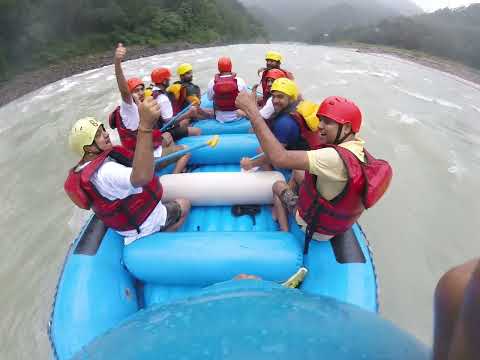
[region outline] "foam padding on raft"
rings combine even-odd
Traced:
[[[284,176],[279,172],[273,171],[259,172],[219,172],[213,173],[203,172],[193,173],[171,174],[164,175],[160,178],[164,191],[162,201],[170,201],[179,198],[189,199],[194,206],[212,206],[246,204],[257,204],[255,205],[271,204],[273,198],[272,187],[275,182],[281,180],[285,180]]]
[[[212,164],[226,164],[239,163],[242,157],[252,157],[256,155],[259,142],[254,134],[227,134],[225,135],[220,135],[219,143],[214,148],[206,147],[195,150],[191,153],[191,158],[188,164],[203,164],[207,165]],[[204,135],[200,136],[194,136],[181,139],[178,144],[190,147],[205,143],[213,137],[209,135]]]
[[[256,275],[266,280],[277,281],[283,281],[287,279],[302,266],[303,255],[301,247],[298,241],[292,234],[284,232],[259,232],[248,234],[244,232],[182,232],[177,233],[157,233],[140,239],[125,247],[124,252],[124,262],[129,271],[138,279],[147,283],[181,286],[205,286],[228,280],[239,274],[249,274]]]

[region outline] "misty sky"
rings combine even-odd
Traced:
[[[442,8],[449,7],[453,8],[474,3],[480,2],[480,1],[476,1],[454,0],[414,0],[415,4],[416,3],[422,8],[426,11],[433,11]]]

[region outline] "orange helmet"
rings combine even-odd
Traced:
[[[320,118],[322,116],[326,117],[340,124],[345,124],[350,123],[352,128],[352,132],[356,133],[360,131],[362,120],[362,115],[360,110],[356,104],[349,100],[345,98],[337,96],[332,96],[325,99],[320,106],[316,115]]]
[[[167,68],[161,67],[163,68],[157,68],[152,71],[151,76],[152,83],[159,84],[166,80],[171,78],[172,75],[170,70]]]
[[[220,57],[218,61],[218,69],[220,73],[229,72],[233,71],[232,70],[232,63],[230,58],[228,57]]]
[[[282,70],[278,69],[274,68],[276,69],[272,69],[268,70],[266,74],[265,73],[265,78],[271,78],[276,80],[277,79],[284,77],[286,77],[285,73]]]
[[[140,85],[144,85],[143,81],[139,78],[133,77],[135,78],[132,78],[128,79],[127,84],[129,92],[132,92],[136,87]]]

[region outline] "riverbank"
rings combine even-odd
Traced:
[[[448,59],[438,57],[419,51],[415,51],[384,46],[352,42],[342,42],[340,43],[329,44],[329,46],[352,48],[361,53],[387,55],[394,56],[408,61],[417,63],[428,67],[433,68],[460,78],[470,82],[474,83],[480,87],[480,70],[468,66]]]
[[[44,68],[20,74],[6,81],[0,83],[0,107],[15,99],[28,93],[51,83],[82,72],[113,64],[113,60],[114,48],[110,50],[93,54],[71,58],[63,62],[49,65]],[[141,46],[137,45],[128,47],[128,52],[125,60],[131,60],[139,58],[153,56],[159,54],[191,49],[227,45],[227,43],[221,42],[214,42],[206,44],[193,44],[185,42],[178,42],[155,47]]]

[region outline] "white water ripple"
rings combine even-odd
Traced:
[[[388,116],[391,117],[397,118],[399,122],[404,124],[411,125],[412,125],[419,122],[416,118],[412,116],[393,109],[388,112]]]
[[[435,103],[442,106],[451,108],[459,110],[463,110],[463,107],[457,104],[442,99],[430,97],[419,93],[410,91],[402,88],[398,86],[393,87],[402,93],[403,93],[410,96],[417,98],[417,99],[432,103]]]

